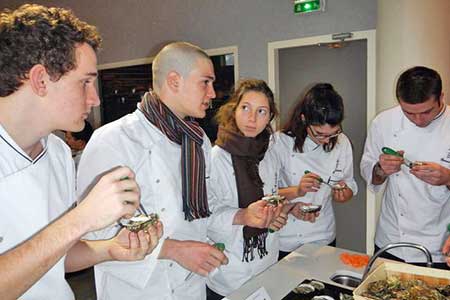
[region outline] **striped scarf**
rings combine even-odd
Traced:
[[[171,141],[181,146],[181,163],[183,210],[185,214],[185,219],[190,221],[201,218],[208,217],[210,213],[208,205],[206,189],[205,172],[205,162],[204,153],[202,148],[203,140],[203,131],[192,117],[187,117],[184,121],[174,114],[158,97],[154,92],[150,91],[144,95],[138,109],[143,113],[147,120],[159,129]]]

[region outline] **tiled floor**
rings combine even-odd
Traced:
[[[75,294],[76,300],[96,300],[95,286],[94,279],[94,273],[93,268],[88,268],[88,269],[81,271],[73,273],[66,274],[66,278]]]

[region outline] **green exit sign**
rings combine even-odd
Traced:
[[[295,0],[294,3],[294,13],[297,14],[301,14],[319,11],[324,11],[324,4],[323,0]]]

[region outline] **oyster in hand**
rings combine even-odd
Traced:
[[[262,200],[264,200],[268,202],[268,205],[277,206],[282,203],[285,198],[284,196],[281,196],[277,194],[273,194],[275,195],[269,195],[262,198]]]
[[[144,214],[137,215],[129,219],[128,219],[126,223],[121,223],[122,226],[133,232],[137,232],[142,230],[146,230],[150,225],[154,225],[158,222],[159,218],[159,217],[156,213],[152,213],[147,216]]]

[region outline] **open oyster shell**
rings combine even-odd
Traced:
[[[153,225],[157,223],[159,219],[159,217],[156,213],[152,213],[147,216],[143,214],[137,215],[129,219],[124,223],[120,224],[125,227],[129,230],[133,232],[136,232],[147,229],[150,225]]]
[[[267,201],[269,205],[277,206],[282,203],[282,201],[286,198],[283,196],[281,196],[277,194],[273,194],[275,195],[269,195],[262,198],[262,200],[263,200]]]

